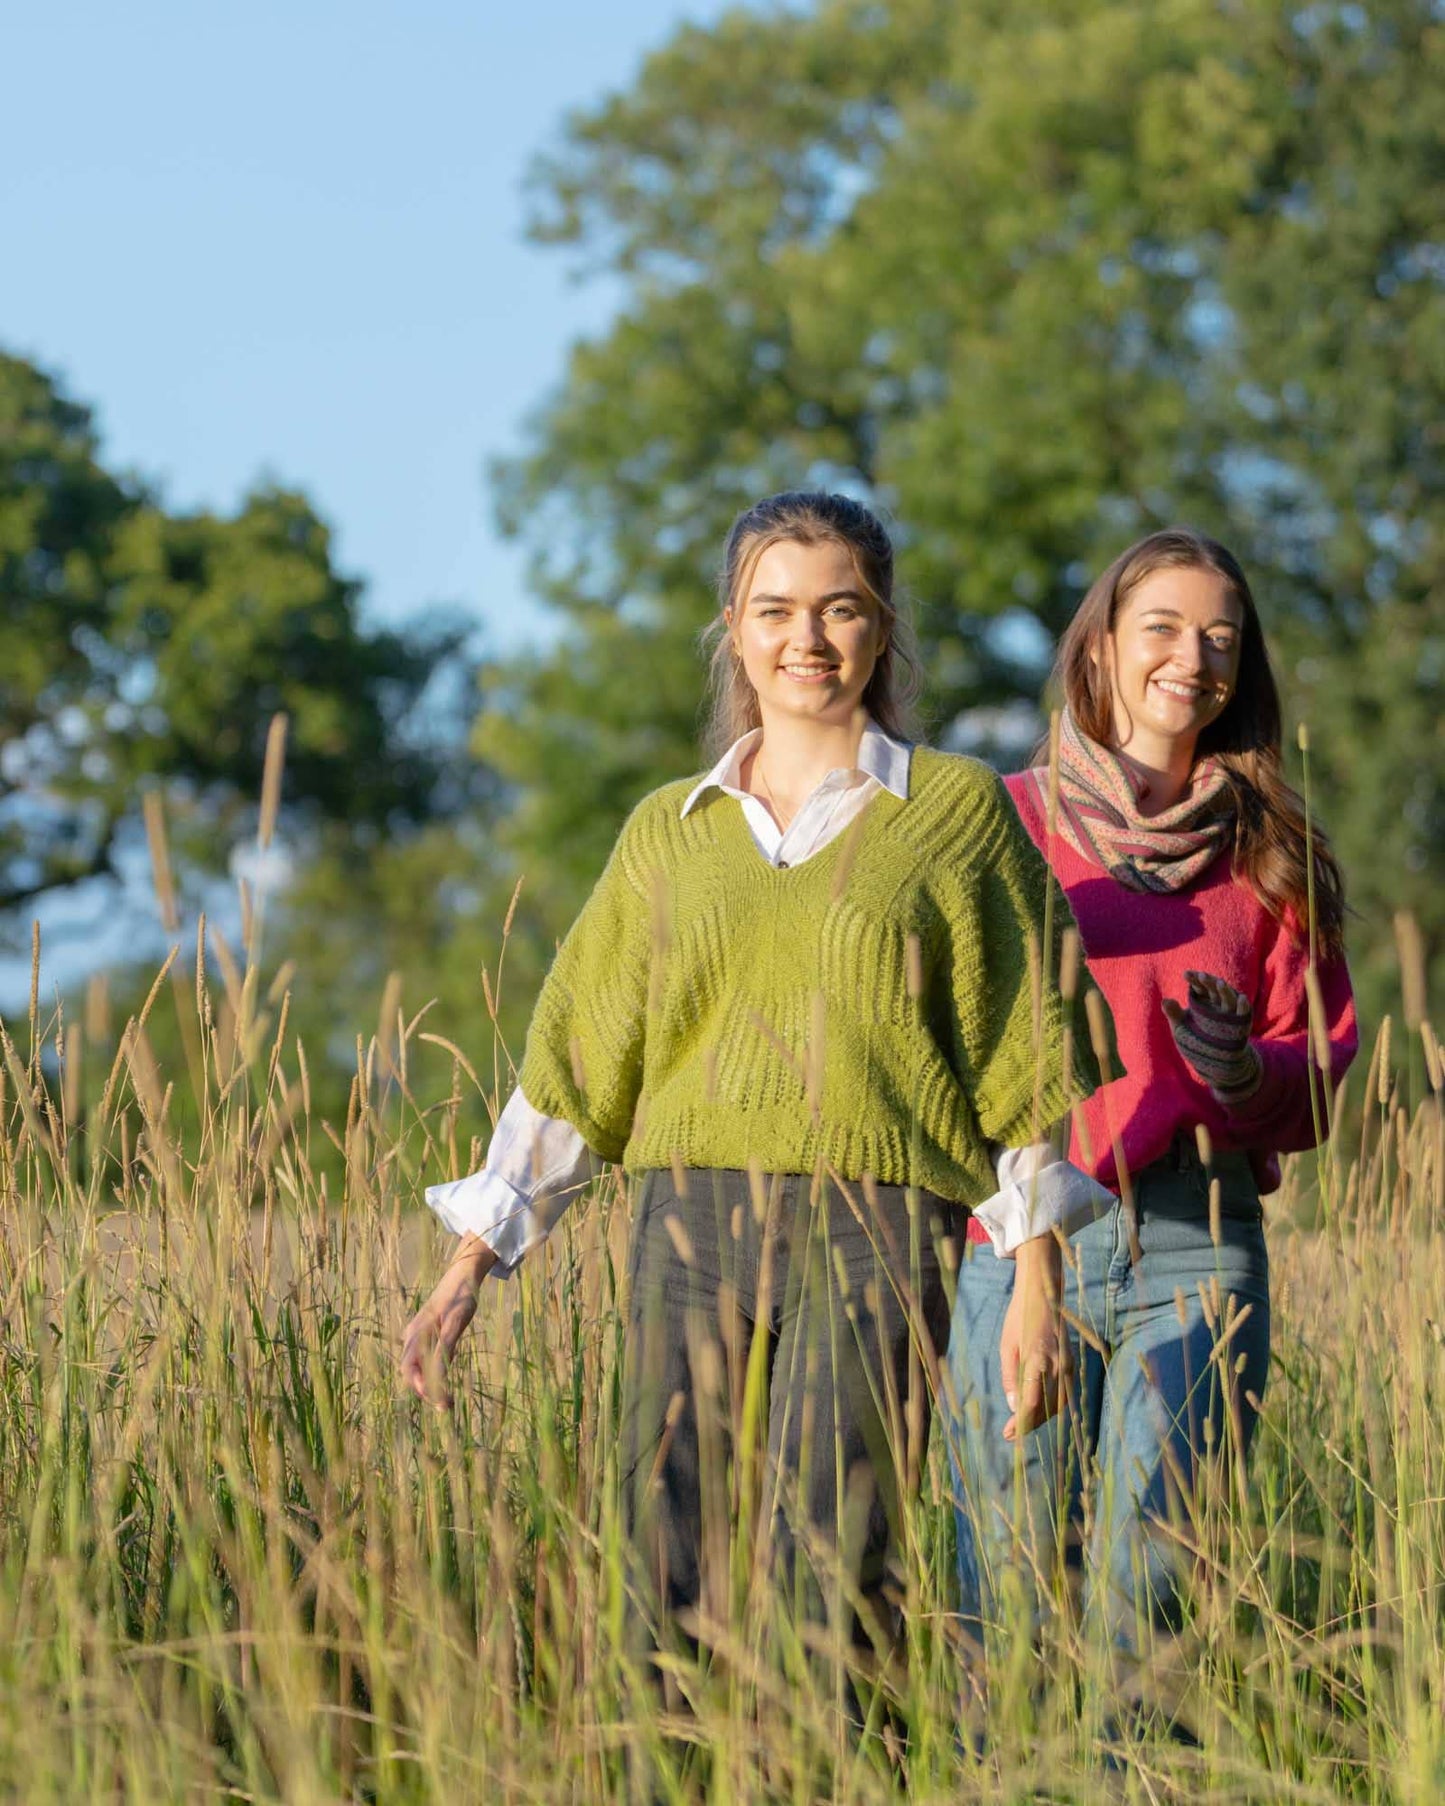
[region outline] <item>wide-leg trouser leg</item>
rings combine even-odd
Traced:
[[[932,1411],[938,1353],[945,1345],[949,1311],[943,1280],[943,1242],[962,1248],[963,1212],[937,1198],[896,1187],[830,1185],[799,1191],[795,1201],[770,1392],[769,1445],[776,1504],[772,1529],[779,1574],[799,1616],[833,1625],[842,1637],[872,1644],[881,1657],[896,1637],[899,1592],[888,1569],[898,1547],[903,1502],[918,1486]]]
[[[948,1328],[941,1243],[961,1245],[964,1211],[929,1194],[863,1184],[846,1186],[790,1176],[758,1183],[742,1172],[650,1173],[642,1183],[631,1249],[631,1297],[624,1380],[622,1464],[624,1522],[636,1552],[652,1638],[665,1642],[726,1615],[735,1459],[748,1363],[761,1359],[767,1394],[768,1527],[783,1598],[814,1623],[847,1617],[849,1638],[860,1602],[867,1632],[886,1634],[893,1615],[884,1586],[899,1521],[899,1493],[916,1484],[928,1428],[936,1355]]]

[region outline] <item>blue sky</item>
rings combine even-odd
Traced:
[[[522,420],[560,378],[569,342],[604,325],[618,297],[604,284],[576,287],[564,255],[524,244],[522,183],[531,155],[555,141],[564,114],[630,82],[644,56],[685,21],[716,18],[723,0],[545,0],[529,5],[252,0],[246,7],[140,0],[130,7],[52,0],[0,10],[0,346],[43,363],[96,410],[107,459],[158,482],[171,505],[230,509],[261,476],[303,487],[335,530],[341,567],[368,580],[367,612],[393,622],[438,603],[460,604],[479,623],[485,650],[516,648],[546,631],[524,593],[519,557],[493,533],[483,471],[489,458],[517,446]],[[70,982],[95,961],[160,942],[141,853],[127,865],[129,907],[117,912],[112,890],[88,886],[45,904],[46,988]],[[0,955],[0,1008],[16,1007],[28,986],[28,960]]]
[[[554,141],[564,113],[628,82],[643,57],[685,20],[717,17],[721,0],[544,0],[529,6],[425,0],[413,5],[256,0],[244,7],[143,0],[132,6],[52,3],[6,10],[0,29],[0,346],[42,362],[96,408],[108,457],[159,481],[172,505],[228,508],[262,474],[304,487],[335,528],[343,567],[370,580],[368,607],[390,620],[447,600],[474,612],[492,649],[517,645],[542,630],[523,593],[518,557],[493,534],[483,475],[486,458],[516,445],[521,421],[560,377],[568,342],[605,322],[616,295],[570,282],[566,256],[523,243],[521,183],[531,154]]]

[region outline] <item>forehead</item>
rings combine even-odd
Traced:
[[[1193,624],[1205,626],[1224,622],[1239,628],[1244,622],[1243,604],[1225,579],[1214,571],[1196,567],[1165,567],[1150,573],[1134,586],[1120,607],[1119,618],[1140,617],[1152,612],[1175,614]]]
[[[756,560],[747,587],[747,596],[763,594],[799,599],[848,590],[864,596],[864,588],[858,578],[851,555],[846,547],[833,540],[807,546],[795,540],[779,540],[766,547]]]

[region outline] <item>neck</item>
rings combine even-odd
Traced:
[[[846,720],[835,723],[764,714],[761,738],[752,754],[752,789],[755,785],[760,763],[766,775],[766,784],[780,803],[799,804],[831,770],[855,768],[862,736],[869,718],[861,706]]]
[[[1116,740],[1114,749],[1144,782],[1146,788],[1138,803],[1140,813],[1147,818],[1161,813],[1180,801],[1189,788],[1195,757],[1195,738],[1166,739],[1134,731],[1125,742]]]

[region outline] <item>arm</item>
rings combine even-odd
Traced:
[[[460,1338],[475,1313],[478,1289],[495,1262],[493,1251],[475,1235],[465,1235],[444,1275],[405,1330],[400,1365],[401,1383],[438,1409],[450,1408],[454,1401],[446,1380],[446,1370]]]
[[[960,878],[960,895],[950,923],[954,937],[953,999],[958,1027],[959,1079],[971,1097],[983,1135],[1006,1150],[996,1163],[1002,1190],[978,1210],[998,1250],[1014,1252],[1015,1284],[1000,1339],[1001,1373],[1011,1413],[1003,1434],[1012,1441],[1055,1414],[1062,1404],[1072,1359],[1062,1322],[1062,1225],[1092,1217],[1110,1198],[1039,1138],[1101,1081],[1084,1017],[1081,972],[1064,988],[1065,935],[1074,925],[1066,902],[1052,878],[1000,785],[996,785],[993,810]]]
[[[646,802],[630,818],[601,878],[561,947],[541,991],[529,1033],[521,1086],[503,1112],[484,1172],[428,1191],[428,1202],[446,1225],[464,1236],[453,1263],[405,1332],[401,1366],[403,1383],[441,1407],[450,1403],[444,1368],[475,1311],[477,1291],[486,1274],[499,1267],[509,1273],[526,1249],[542,1238],[593,1172],[592,1157],[620,1159],[640,1092],[651,935],[644,883],[629,841]]]
[[[1002,1433],[1013,1442],[1054,1414],[1073,1369],[1072,1347],[1061,1322],[1062,1240],[1116,1202],[1113,1195],[1093,1178],[1069,1164],[1060,1150],[1067,1144],[1068,1119],[1054,1126],[1047,1140],[1022,1149],[991,1149],[1001,1190],[973,1211],[990,1233],[995,1255],[1016,1261],[1015,1283],[1000,1336],[1001,1377],[1011,1414]]]
[[[482,1171],[458,1180],[427,1188],[426,1201],[446,1228],[459,1235],[472,1234],[487,1243],[494,1255],[496,1277],[509,1278],[525,1253],[545,1239],[574,1200],[600,1170],[602,1164],[570,1122],[537,1112],[518,1086],[499,1117]]]
[[[1052,1127],[1046,1139],[1023,1148],[990,1148],[999,1187],[996,1193],[974,1208],[972,1213],[988,1232],[996,1256],[1010,1259],[1023,1242],[1056,1231],[1066,1238],[1102,1214],[1116,1202],[1113,1192],[1068,1162],[1063,1152],[1069,1138],[1067,1118]]]
[[[506,1105],[494,1131],[485,1167],[478,1173],[427,1190],[426,1200],[444,1225],[462,1238],[443,1276],[405,1330],[400,1367],[403,1384],[442,1409],[453,1402],[445,1375],[458,1342],[474,1315],[480,1286],[489,1273],[506,1279],[526,1252],[543,1239],[598,1170],[600,1164],[571,1125],[536,1112],[518,1087]]]
[[[1101,1082],[1084,1004],[1087,981],[1078,953],[1069,905],[1018,817],[1002,785],[995,778],[988,810],[970,826],[969,840],[951,870],[941,875],[941,899],[952,941],[953,1065],[984,1137],[991,1143],[1018,1150],[1037,1143]]]

